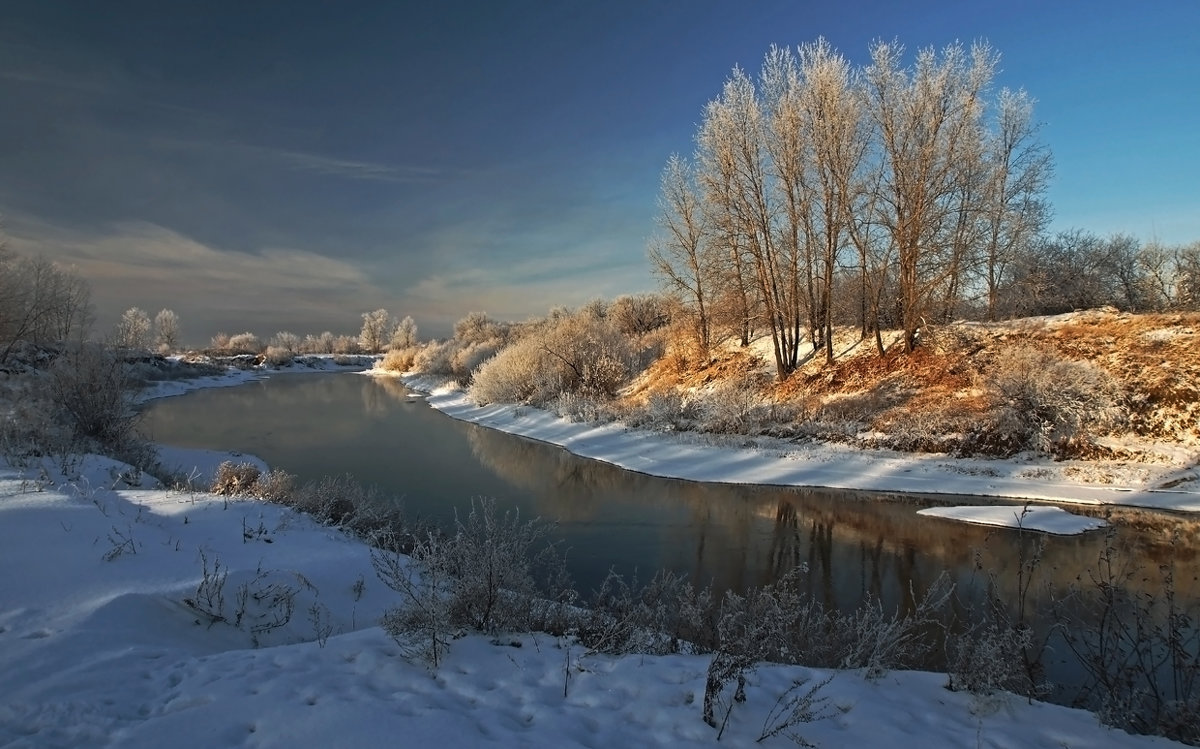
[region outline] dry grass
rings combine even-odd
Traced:
[[[856,329],[838,330],[834,340],[835,361],[827,364],[821,351],[810,357],[784,382],[774,382],[769,341],[758,340],[748,348],[727,346],[704,356],[677,344],[651,366],[624,395],[628,405],[643,404],[651,394],[667,391],[707,392],[731,381],[760,387],[762,395],[789,408],[809,426],[798,433],[822,434],[821,424],[837,424],[839,435],[861,431],[870,444],[903,449],[1006,453],[1023,447],[1013,437],[995,438],[1014,408],[995,381],[1021,351],[1037,350],[1070,372],[1071,362],[1091,362],[1115,382],[1118,416],[1078,424],[1078,434],[1058,435],[1050,449],[1061,456],[1162,462],[1168,459],[1150,443],[1174,444],[1193,450],[1200,446],[1200,313],[1128,315],[1109,308],[1069,314],[996,323],[960,323],[926,330],[923,344],[909,356],[893,344],[885,355],[879,357],[873,341],[860,341]],[[1096,442],[1105,435],[1121,437],[1121,445]],[[883,336],[890,346],[898,337],[893,333]]]

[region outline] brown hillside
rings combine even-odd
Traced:
[[[644,401],[649,393],[676,390],[701,400],[705,394],[739,382],[792,420],[782,432],[902,449],[1007,455],[1036,445],[1059,456],[1131,458],[1178,463],[1195,461],[1200,434],[1200,314],[1129,314],[1105,309],[995,323],[957,323],[926,330],[919,349],[907,356],[895,345],[881,358],[872,341],[859,341],[857,331],[840,331],[835,341],[836,361],[827,365],[822,351],[811,357],[786,382],[774,382],[769,340],[756,341],[746,348],[726,347],[703,361],[675,350],[655,363],[627,395],[629,402]]]

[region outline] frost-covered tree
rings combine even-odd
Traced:
[[[300,352],[301,343],[299,337],[295,334],[288,331],[280,331],[269,341],[268,346],[293,354]]]
[[[962,271],[963,236],[955,231],[965,226],[958,221],[975,209],[981,194],[977,187],[982,152],[984,95],[995,73],[999,57],[987,43],[978,43],[968,50],[954,43],[939,53],[931,48],[920,50],[912,67],[903,66],[904,47],[898,43],[880,41],[871,46],[871,63],[863,73],[866,106],[875,130],[883,171],[876,220],[883,225],[896,252],[898,305],[905,350],[910,352],[917,344],[917,332],[939,293]]]
[[[172,309],[161,309],[154,318],[154,333],[156,346],[164,354],[178,349],[180,342],[180,321],[178,316]]]
[[[230,337],[228,341],[228,349],[235,354],[257,354],[262,352],[264,347],[258,336],[251,332],[244,332]]]
[[[392,330],[391,317],[386,309],[382,308],[362,314],[363,323],[358,342],[362,350],[367,353],[379,353],[388,345]]]
[[[114,345],[119,348],[134,350],[147,349],[150,343],[152,326],[150,318],[146,312],[137,307],[132,307],[124,312],[116,328],[114,336]]]
[[[694,322],[696,338],[702,352],[707,352],[712,342],[711,310],[715,287],[720,283],[718,248],[696,184],[693,167],[687,160],[672,154],[662,174],[659,201],[659,225],[662,232],[651,240],[649,254],[654,271],[669,290],[680,295]]]
[[[392,333],[390,344],[390,349],[402,349],[411,347],[416,345],[418,341],[418,327],[414,319],[410,316],[406,316],[397,323]]]
[[[1002,89],[997,98],[995,125],[988,138],[985,148],[989,176],[982,213],[984,226],[984,279],[986,286],[988,320],[997,320],[999,296],[1019,252],[1038,238],[1049,220],[1049,208],[1043,197],[1054,168],[1049,152],[1036,138],[1038,127],[1033,118],[1033,99],[1023,90]]]

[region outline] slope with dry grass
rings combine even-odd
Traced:
[[[1126,314],[1109,308],[1054,316],[993,323],[958,323],[925,330],[918,351],[906,356],[895,345],[881,357],[872,342],[859,340],[857,330],[840,330],[835,341],[836,361],[827,364],[820,355],[809,358],[786,382],[773,381],[766,340],[745,348],[728,347],[702,358],[679,347],[660,359],[625,394],[625,408],[635,412],[671,393],[683,411],[693,414],[696,428],[704,430],[704,411],[732,393],[783,420],[768,427],[760,420],[746,419],[746,431],[784,436],[835,439],[871,447],[991,455],[1036,451],[1062,458],[1117,458],[1191,465],[1200,453],[1200,314]]]

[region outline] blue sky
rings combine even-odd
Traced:
[[[855,62],[864,62],[872,39],[897,38],[911,49],[985,38],[1003,55],[997,84],[1028,89],[1057,168],[1049,193],[1057,230],[1073,227],[1177,243],[1200,240],[1200,41],[1200,2],[988,2],[983,0],[839,3],[766,1],[447,2],[429,3],[5,2],[0,13],[0,217],[10,247],[73,263],[93,282],[99,329],[108,329],[126,307],[172,308],[182,317],[186,341],[203,344],[214,332],[354,332],[361,312],[382,306],[414,317],[426,335],[445,334],[452,322],[473,309],[520,320],[555,306],[655,288],[646,259],[661,169],[671,152],[691,153],[695,124],[735,64],[755,72],[770,44],[794,45],[823,36]]]

